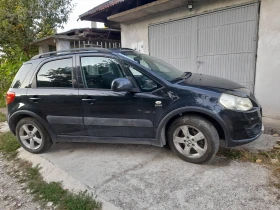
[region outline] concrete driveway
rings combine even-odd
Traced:
[[[263,166],[251,163],[246,163],[228,160],[222,157],[216,157],[209,165],[197,165],[188,163],[181,160],[177,157],[168,149],[150,146],[132,145],[84,144],[72,143],[66,144],[55,144],[48,153],[40,155],[31,155],[22,149],[19,155],[35,164],[39,163],[43,168],[44,177],[49,180],[61,181],[71,189],[77,189],[78,185],[82,184],[89,190],[112,205],[105,205],[104,210],[116,208],[123,209],[143,210],[149,209],[154,210],[219,209],[279,209],[280,204],[278,195],[269,184],[270,172]],[[49,165],[53,165],[50,170]]]

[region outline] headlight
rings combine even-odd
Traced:
[[[246,111],[252,109],[253,107],[252,103],[249,98],[244,98],[231,95],[227,94],[222,94],[219,100],[220,104],[222,104],[225,108],[233,110]]]

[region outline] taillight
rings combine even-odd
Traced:
[[[9,92],[11,91],[7,92],[6,97],[6,105],[10,104],[11,103],[14,101],[15,97],[16,94],[13,92]]]

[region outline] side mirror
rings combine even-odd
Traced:
[[[114,80],[113,80],[111,85],[111,89],[115,92],[122,92],[127,91],[127,92],[132,90],[133,88],[132,83],[126,78],[118,78]]]

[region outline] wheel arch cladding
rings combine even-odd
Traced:
[[[13,113],[10,117],[8,122],[10,129],[13,134],[15,134],[16,127],[18,123],[21,119],[28,118],[33,118],[39,122],[46,130],[50,136],[52,141],[55,142],[56,142],[56,137],[52,131],[51,130],[49,126],[42,118],[35,114],[31,112],[27,111],[20,111]]]
[[[167,136],[168,130],[171,124],[177,119],[182,116],[187,115],[194,115],[202,117],[209,121],[216,129],[219,135],[220,139],[226,140],[230,137],[229,132],[224,123],[218,116],[211,112],[207,110],[195,107],[193,108],[183,108],[177,109],[171,112],[163,118],[158,127],[157,132],[157,139],[160,139],[160,143],[162,146],[167,144]]]

